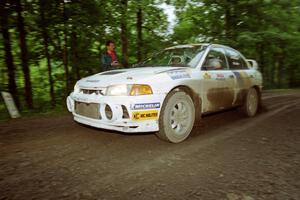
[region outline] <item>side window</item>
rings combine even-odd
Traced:
[[[233,70],[248,69],[247,63],[245,61],[238,52],[228,49],[226,49],[226,54],[229,66],[230,69]]]
[[[227,69],[226,59],[225,57],[224,50],[221,48],[212,48],[214,49],[210,50],[205,60],[204,64],[202,68],[206,70],[222,70]]]
[[[244,59],[242,57],[241,60],[243,65],[243,69],[249,69],[248,66],[248,65]]]

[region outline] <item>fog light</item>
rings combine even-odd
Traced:
[[[107,119],[111,120],[113,116],[112,110],[110,106],[106,104],[105,107],[105,114]]]
[[[122,118],[124,119],[129,118],[129,114],[127,108],[123,105],[121,105],[123,113]]]

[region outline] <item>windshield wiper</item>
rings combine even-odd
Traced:
[[[151,64],[138,63],[133,65],[132,64],[131,68],[144,67],[151,67],[156,66]]]
[[[149,64],[141,63],[139,64],[135,64],[131,66],[131,68],[144,67],[190,67],[189,65],[185,64]]]
[[[176,67],[191,67],[189,65],[185,64],[177,63],[179,64],[169,64],[169,66]]]

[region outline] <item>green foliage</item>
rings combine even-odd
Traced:
[[[66,81],[63,55],[67,52],[67,69],[69,73],[68,81],[71,86],[80,78],[102,71],[100,60],[102,54],[105,50],[105,41],[111,39],[115,41],[117,46],[117,53],[121,58],[121,29],[120,25],[122,17],[122,8],[121,1],[117,0],[71,0],[67,1],[59,0],[22,0],[24,22],[27,34],[26,41],[28,49],[28,56],[35,109],[51,108],[50,97],[50,86],[48,74],[47,59],[43,34],[43,28],[44,26],[48,37],[48,43],[47,47],[49,54],[55,98],[58,103],[55,105],[64,105],[66,94]],[[142,31],[143,37],[142,56],[145,57],[154,51],[165,47],[167,42],[165,37],[168,25],[166,16],[162,10],[156,6],[160,3],[154,0],[145,0],[133,1],[129,0],[126,21],[128,44],[128,60],[131,65],[137,61],[136,54],[137,45],[136,14],[138,7],[142,7]],[[18,33],[16,27],[17,21],[14,1],[7,0],[7,9],[9,13],[10,32],[12,52],[15,66],[17,87],[20,100],[21,110],[25,111],[24,82],[24,75],[21,68],[20,51]],[[0,84],[1,90],[8,90],[8,76],[4,56],[3,42],[0,39]],[[41,17],[43,12],[44,18]]]
[[[246,57],[255,59],[259,62],[260,68],[264,76],[266,88],[295,87],[300,87],[300,67],[299,62],[300,56],[299,52],[300,36],[300,4],[299,0],[282,0],[278,1],[272,0],[241,0],[237,1],[231,0],[193,0],[189,1],[171,1],[177,8],[177,13],[179,21],[174,30],[174,33],[171,38],[178,43],[205,42],[227,44],[241,51]]]
[[[126,22],[128,45],[128,62],[133,65],[137,60],[137,11],[142,10],[142,43],[141,54],[144,59],[155,51],[174,44],[205,42],[227,44],[241,51],[246,57],[255,59],[259,62],[260,68],[264,76],[265,88],[300,87],[300,53],[300,0],[170,0],[166,1],[158,0],[127,0]],[[45,50],[44,30],[46,30],[48,41],[47,47],[51,66],[54,92],[57,106],[64,106],[66,91],[66,80],[72,85],[82,77],[102,71],[100,60],[101,55],[105,50],[105,41],[112,38],[116,43],[118,56],[122,56],[121,24],[124,11],[120,0],[30,0],[22,0],[24,21],[27,34],[26,39],[29,54],[28,57],[33,91],[34,107],[39,110],[52,108],[50,101],[50,85],[48,72],[47,57]],[[8,20],[11,40],[12,53],[14,60],[17,87],[22,111],[26,110],[24,103],[24,75],[21,68],[20,51],[17,27],[17,16],[14,6],[14,1],[6,0],[6,6],[9,16]],[[171,36],[168,32],[168,24],[167,17],[159,5],[166,2],[176,7],[177,23]],[[8,90],[8,78],[2,39],[0,34],[0,90]],[[69,73],[68,81],[66,79],[66,70],[65,65]],[[64,62],[64,54],[67,55],[67,63]],[[42,19],[42,10],[44,15]]]

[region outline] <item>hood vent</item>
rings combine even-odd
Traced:
[[[110,71],[102,73],[99,75],[113,75],[126,72],[127,71]]]
[[[96,90],[92,89],[80,89],[80,93],[81,92],[84,94],[93,94],[100,95],[104,95],[104,91],[105,93],[104,89],[100,89]]]

